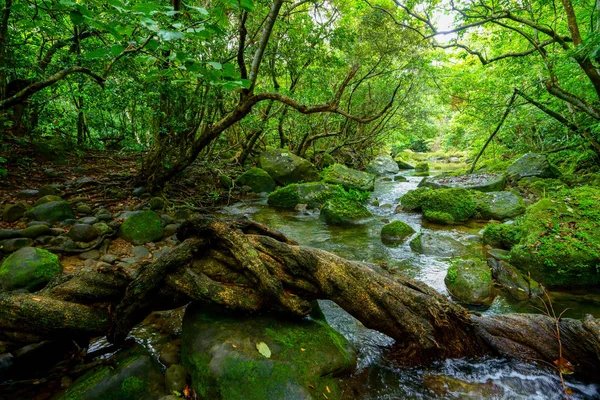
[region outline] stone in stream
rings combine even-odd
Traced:
[[[454,399],[499,399],[504,398],[504,389],[490,381],[484,383],[476,382],[469,382],[443,375],[434,375],[430,374],[423,377],[424,387],[435,394],[435,398]]]
[[[485,193],[473,192],[474,198],[477,205],[477,211],[482,218],[485,219],[504,220],[509,218],[513,218],[524,213],[525,211],[525,206],[522,197],[512,191],[502,191],[500,192],[489,192]]]
[[[362,223],[364,219],[372,216],[371,212],[363,205],[356,201],[344,198],[338,198],[327,201],[322,208],[320,216],[330,225],[347,226],[356,225]]]
[[[393,160],[390,156],[384,155],[379,155],[372,160],[365,168],[366,172],[373,174],[377,176],[391,174],[396,174],[399,172],[399,168],[397,162]]]
[[[269,193],[274,191],[276,187],[276,184],[273,178],[264,170],[260,168],[251,168],[238,177],[235,182],[239,186],[249,186],[254,193],[262,193],[264,192]]]
[[[20,202],[15,204],[5,206],[2,213],[3,220],[9,222],[13,222],[19,220],[30,207],[27,203]]]
[[[414,168],[416,172],[428,172],[430,169],[429,164],[426,162],[419,162],[421,163],[417,163]]]
[[[373,191],[375,186],[375,175],[349,168],[341,164],[334,164],[324,170],[322,174],[323,178],[323,182],[330,184],[339,185],[347,189],[355,189],[363,191]]]
[[[181,341],[178,339],[168,343],[160,350],[160,354],[159,358],[160,362],[166,366],[167,368],[173,365],[180,363],[180,357]]]
[[[409,191],[399,199],[404,209],[417,211],[421,210],[426,220],[431,222],[450,225],[459,222],[463,222],[475,215],[476,209],[476,204],[473,196],[468,190],[456,188],[432,190],[424,188],[417,188],[419,189]]]
[[[381,236],[382,242],[387,243],[396,243],[403,242],[410,236],[415,232],[413,228],[407,224],[400,220],[396,220],[387,224],[382,228],[381,232]]]
[[[42,249],[31,247],[24,247],[11,254],[2,264],[0,268],[0,289],[7,291],[19,289],[24,289],[31,292],[38,290],[45,286],[52,278],[62,272],[62,266],[57,256],[50,252]]]
[[[341,391],[335,376],[354,369],[356,362],[356,353],[348,341],[324,322],[313,320],[288,320],[265,315],[247,316],[219,310],[204,309],[192,303],[186,310],[183,324],[181,362],[191,375],[192,387],[200,398],[238,400],[291,399],[323,398],[323,392],[331,400],[341,398]]]
[[[115,356],[116,360],[114,364],[99,366],[80,377],[63,394],[58,396],[56,400],[107,400],[111,399],[126,400],[157,400],[165,394],[164,377],[158,364],[148,352],[138,344],[134,347],[123,351]]]
[[[551,178],[557,178],[561,176],[560,171],[555,167],[549,163],[546,155],[533,153],[527,153],[517,160],[507,168],[507,172],[509,179],[513,182],[515,182],[526,177]]]
[[[169,393],[177,392],[182,393],[186,385],[187,377],[187,372],[186,368],[179,364],[175,364],[168,367],[165,376],[165,384],[166,392]]]
[[[471,253],[467,247],[451,237],[440,233],[428,233],[422,232],[410,242],[410,246],[413,251],[421,254],[442,257],[457,257],[466,256]]]
[[[314,182],[316,183],[305,183],[288,185],[273,192],[268,197],[268,204],[273,207],[288,209],[294,210],[297,204],[306,204],[310,209],[319,207],[328,200],[340,194],[342,189],[338,186]]]
[[[402,160],[401,158],[397,157],[393,160],[397,163],[397,165],[400,170],[407,170],[414,169],[415,167],[408,163]]]
[[[406,182],[407,180],[407,178],[401,175],[396,175],[393,180],[396,182]]]
[[[506,186],[506,177],[502,174],[469,174],[471,175],[466,175],[443,177],[434,177],[425,179],[417,186],[422,187],[428,187],[433,189],[448,188],[458,188],[474,190],[486,192],[502,191]]]
[[[120,236],[124,239],[136,245],[141,245],[161,239],[164,234],[160,217],[153,211],[140,211],[131,213],[120,226]]]
[[[507,262],[491,259],[487,261],[492,267],[492,271],[494,279],[510,296],[517,300],[525,300],[543,295],[544,291],[543,287],[539,283],[522,273],[516,268]]]
[[[483,240],[484,244],[508,250],[510,249],[521,240],[522,234],[521,228],[514,224],[508,224],[490,223],[483,229]]]
[[[100,236],[100,232],[94,227],[90,225],[86,224],[74,224],[68,233],[67,236],[76,242],[90,242],[96,240]]]
[[[492,279],[492,273],[486,262],[478,259],[457,259],[452,261],[445,278],[445,283],[448,290],[453,297],[464,303],[471,305],[483,305],[487,306],[491,305],[495,296]]]
[[[74,214],[70,203],[65,201],[52,201],[36,206],[28,210],[25,214],[25,216],[31,219],[46,222],[50,224],[74,218]]]
[[[261,154],[259,159],[260,167],[268,173],[274,180],[283,185],[300,182],[312,182],[319,181],[320,177],[318,172],[314,165],[307,160],[299,157],[287,150],[279,149],[272,149],[266,151]]]

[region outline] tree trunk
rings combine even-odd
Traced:
[[[593,377],[600,368],[600,321],[589,317],[582,321],[529,314],[511,314],[485,317],[473,315],[423,283],[384,271],[377,266],[343,259],[325,251],[297,245],[281,234],[247,219],[238,219],[229,221],[198,218],[184,223],[177,234],[183,243],[153,262],[142,266],[134,273],[114,268],[61,277],[43,291],[35,294],[0,293],[0,339],[27,342],[68,336],[81,337],[105,334],[115,343],[122,343],[129,331],[152,310],[172,308],[191,300],[245,311],[278,312],[300,317],[309,314],[314,299],[330,299],[370,328],[383,332],[396,340],[396,356],[406,364],[420,364],[447,358],[470,357],[491,354],[552,362],[559,358],[559,352],[576,366],[576,373]],[[556,329],[560,330],[561,346],[556,339]]]

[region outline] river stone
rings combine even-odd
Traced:
[[[517,160],[510,166],[506,170],[510,180],[515,182],[523,178],[528,177],[551,178],[558,178],[561,174],[559,170],[549,163],[546,155],[531,153],[527,153]]]
[[[407,180],[407,178],[401,175],[396,175],[393,180],[396,182],[406,182]]]
[[[79,254],[79,258],[83,260],[98,260],[100,257],[100,253],[98,250],[94,249]]]
[[[425,188],[417,188],[419,189],[409,191],[404,195],[400,199],[402,206],[408,210],[422,210],[425,219],[430,222],[439,223],[448,225],[465,221],[475,215],[477,209],[474,197],[469,190],[458,188],[453,188],[432,190]]]
[[[180,364],[180,358],[181,340],[177,339],[165,345],[160,351],[159,359],[161,363],[165,365],[168,369],[171,365]]]
[[[340,193],[341,189],[339,186],[330,185],[322,183],[303,183],[288,185],[273,192],[268,197],[268,204],[274,207],[294,210],[297,204],[306,204],[310,209],[320,207],[324,202]]]
[[[382,228],[381,233],[381,238],[384,243],[394,243],[403,242],[410,236],[415,232],[413,228],[407,224],[400,220],[396,220],[387,224]]]
[[[62,272],[62,268],[58,256],[48,251],[39,248],[29,247],[24,247],[11,254],[2,264],[0,268],[0,289],[7,291],[19,289],[24,289],[32,292],[40,289],[46,285],[52,278]]]
[[[569,190],[563,190],[537,202],[529,207],[518,228],[522,234],[518,243],[510,250],[510,263],[526,274],[531,274],[532,278],[548,287],[587,287],[600,285],[600,214],[597,209],[600,202],[600,187],[583,186]]]
[[[95,215],[99,220],[104,221],[111,221],[113,218],[112,214],[107,210],[105,209],[101,209],[97,211]]]
[[[74,214],[70,203],[65,201],[51,201],[46,203],[36,206],[28,210],[25,214],[25,216],[31,219],[46,222],[51,224],[68,219],[74,218]]]
[[[96,217],[83,217],[85,218],[80,218],[78,221],[79,223],[84,224],[93,225],[99,222],[99,219]]]
[[[428,187],[433,189],[448,188],[459,188],[475,190],[483,192],[491,192],[503,190],[506,186],[506,177],[502,174],[469,174],[471,175],[466,175],[443,177],[437,177],[427,178],[420,182],[418,186],[421,187]]]
[[[21,231],[22,230],[16,229],[0,229],[0,240],[3,240],[18,237]]]
[[[366,167],[367,172],[378,176],[382,175],[391,174],[396,174],[399,172],[399,168],[397,162],[393,160],[390,156],[381,155],[374,158]]]
[[[490,381],[484,383],[476,382],[469,382],[443,375],[432,375],[430,374],[423,377],[424,386],[436,396],[433,398],[444,399],[460,399],[465,400],[470,399],[474,400],[481,399],[500,399],[504,398],[504,389]]]
[[[500,191],[502,192],[474,193],[477,206],[477,210],[483,219],[487,219],[502,220],[515,217],[524,213],[525,211],[525,206],[522,197],[511,191]]]
[[[39,205],[54,201],[62,201],[64,200],[60,197],[55,195],[44,195],[44,196],[40,198],[34,203],[34,207]]]
[[[58,397],[57,400],[142,400],[157,400],[165,394],[164,381],[163,375],[158,364],[147,351],[138,345],[116,355],[116,363],[98,367],[83,375],[74,382],[63,395]]]
[[[272,177],[264,170],[260,168],[251,168],[245,172],[236,179],[236,184],[240,186],[249,186],[253,192],[258,193],[266,192],[269,193],[275,190],[276,184]]]
[[[49,244],[52,247],[58,248],[64,251],[72,251],[79,250],[79,248],[75,242],[73,240],[66,236],[57,236],[52,239]]]
[[[130,214],[120,226],[120,236],[124,239],[136,245],[141,245],[161,239],[163,235],[163,230],[160,217],[153,211],[140,211]]]
[[[268,173],[274,180],[283,185],[299,182],[312,182],[320,180],[319,174],[316,168],[309,161],[295,155],[289,151],[281,149],[273,149],[265,151],[261,154],[259,159],[260,167]]]
[[[451,264],[445,278],[445,283],[448,290],[453,297],[464,303],[472,305],[491,305],[495,296],[493,289],[492,276],[492,272],[485,261],[474,259],[455,259]]]
[[[175,234],[176,233],[180,226],[180,224],[167,224],[164,229],[164,233],[165,237],[169,237]]]
[[[538,297],[543,294],[543,287],[539,285],[539,283],[522,273],[515,267],[505,261],[500,261],[493,259],[488,260],[488,262],[492,267],[492,273],[495,280],[510,296],[517,300],[527,300],[533,297]]]
[[[59,189],[54,185],[45,185],[39,188],[39,195],[41,196],[52,195],[56,195],[59,191]]]
[[[35,225],[19,230],[18,231],[18,236],[21,237],[34,239],[40,236],[46,235],[50,235],[50,230],[49,226],[45,225]]]
[[[364,219],[372,216],[371,212],[363,205],[358,202],[344,198],[338,198],[327,201],[322,208],[320,215],[328,225],[347,226],[356,225],[362,223]]]
[[[30,189],[25,189],[18,192],[17,192],[15,196],[18,198],[34,198],[38,197],[39,193],[39,191],[38,190]]]
[[[221,310],[212,310],[193,304],[186,309],[183,326],[181,356],[183,364],[191,375],[192,387],[202,399],[251,400],[282,399],[305,399],[322,398],[322,392],[330,399],[339,399],[341,395],[339,386],[334,376],[355,369],[356,353],[347,340],[324,322],[309,320],[293,320],[279,319],[273,316],[247,316]],[[256,347],[263,342],[271,353],[269,357],[263,356]]]
[[[349,168],[341,164],[334,164],[323,171],[323,182],[336,185],[340,185],[346,189],[353,189],[365,191],[373,191],[375,186],[375,175]]]
[[[3,215],[3,220],[8,222],[12,222],[16,221],[21,218],[24,214],[30,207],[27,203],[20,202],[12,205],[7,205],[3,210],[2,217]]]
[[[1,241],[0,242],[0,249],[5,253],[12,253],[22,248],[32,246],[34,242],[31,238],[13,238]]]
[[[76,209],[78,214],[87,215],[89,215],[93,213],[93,208],[86,204],[79,204]]]
[[[139,258],[146,258],[150,255],[150,251],[144,246],[140,246],[142,245],[133,247],[132,252],[133,256]]]
[[[90,242],[96,239],[100,236],[100,232],[94,227],[90,225],[86,224],[74,224],[68,232],[67,236],[76,242]]]
[[[397,157],[394,160],[400,170],[407,170],[414,169],[414,166],[404,161]]]
[[[151,210],[162,210],[165,206],[165,200],[159,197],[152,197],[148,204]]]
[[[426,255],[442,257],[459,257],[468,255],[470,253],[467,247],[451,237],[440,233],[426,233],[424,232],[420,234],[409,243],[412,250],[418,253]]]

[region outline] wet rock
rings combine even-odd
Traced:
[[[341,395],[339,385],[333,376],[354,369],[357,355],[346,339],[323,322],[308,320],[286,320],[263,316],[247,316],[203,309],[198,306],[189,306],[184,319],[181,351],[182,363],[192,376],[192,387],[201,398],[240,400],[291,399],[311,399],[314,393],[327,393],[328,399],[339,399]],[[258,343],[265,343],[271,354],[267,358],[256,349]]]
[[[69,237],[63,236],[57,236],[52,239],[49,244],[52,247],[58,248],[65,251],[71,251],[78,250],[79,248],[75,242],[71,239]]]
[[[330,225],[345,226],[356,225],[362,223],[364,219],[372,216],[371,212],[363,205],[356,201],[354,201],[344,198],[337,198],[334,200],[328,200],[322,208],[320,216]]]
[[[401,175],[398,175],[394,176],[394,181],[397,182],[406,182],[407,180],[407,178]]]
[[[492,267],[493,276],[496,282],[512,297],[517,300],[526,300],[533,297],[538,297],[543,294],[543,287],[540,286],[539,283],[528,277],[506,261],[498,261],[494,259],[491,259],[487,261]]]
[[[78,220],[77,220],[73,218],[69,218],[60,222],[60,226],[65,227],[70,227],[78,223]]]
[[[327,201],[339,194],[341,189],[337,186],[320,183],[304,183],[300,184],[293,184],[280,188],[273,192],[268,197],[268,204],[273,207],[288,209],[293,210],[297,204],[306,204],[310,208],[319,207]]]
[[[153,197],[148,203],[151,210],[162,210],[165,206],[165,200],[159,197]]]
[[[492,248],[487,250],[487,255],[495,260],[502,261],[504,261],[508,259],[509,251],[507,250],[495,248]]]
[[[425,375],[423,379],[425,387],[432,392],[437,398],[454,399],[470,399],[474,400],[485,399],[498,399],[503,398],[504,392],[503,388],[490,381],[485,383],[474,382],[474,383],[465,381],[447,376],[439,375]]]
[[[170,342],[163,347],[160,352],[159,361],[167,367],[180,363],[180,356],[181,340],[176,340],[171,342]]]
[[[527,153],[517,160],[510,166],[507,169],[507,173],[511,181],[515,182],[526,177],[551,178],[558,178],[561,174],[556,167],[550,164],[546,155],[531,153]]]
[[[175,212],[174,216],[177,221],[181,220],[185,220],[189,218],[191,214],[189,210],[185,209],[180,209]]]
[[[95,215],[99,220],[104,221],[111,221],[113,218],[112,214],[107,210],[105,209],[101,209],[97,211]]]
[[[93,213],[93,209],[88,205],[84,204],[79,204],[76,209],[78,214],[85,215],[89,215]]]
[[[61,171],[57,171],[53,169],[49,168],[47,170],[46,168],[43,172],[46,176],[54,178],[61,177],[65,175],[65,172]]]
[[[398,164],[390,157],[385,155],[381,155],[374,158],[365,168],[366,172],[379,176],[389,174],[397,174],[399,171]]]
[[[134,244],[140,245],[143,244],[161,239],[164,234],[160,217],[154,211],[142,211],[140,212],[135,212],[125,219],[120,228],[120,234],[122,238]]]
[[[147,258],[150,254],[149,250],[144,246],[134,246],[132,250],[134,257],[141,258]]]
[[[55,195],[45,195],[37,200],[34,204],[34,206],[36,206],[50,202],[55,201],[62,201],[64,200],[60,197]]]
[[[15,204],[5,206],[2,213],[3,220],[9,222],[13,222],[18,220],[23,217],[24,213],[31,207],[26,203],[20,202]]]
[[[276,184],[274,180],[268,172],[260,168],[251,168],[245,172],[236,179],[236,184],[239,186],[249,186],[253,192],[258,193],[262,193],[264,192],[269,193],[275,190]]]
[[[179,228],[180,224],[168,224],[164,229],[164,233],[165,237],[169,237],[175,234]]]
[[[309,161],[295,155],[289,151],[281,149],[273,149],[265,151],[261,154],[259,159],[260,167],[268,173],[274,180],[283,185],[299,182],[310,182],[319,181],[320,177],[316,168]]]
[[[373,191],[375,183],[375,175],[349,168],[341,164],[335,164],[323,171],[323,182],[336,185],[340,185],[346,189],[353,189],[365,191]]]
[[[53,238],[53,236],[40,236],[35,239],[35,242],[41,245],[45,245],[50,243],[50,242]]]
[[[493,289],[492,276],[492,272],[485,261],[474,259],[457,259],[452,262],[445,278],[445,283],[451,295],[460,301],[467,304],[474,305],[491,305],[495,296]]]
[[[175,218],[174,218],[167,214],[163,214],[160,216],[162,221],[165,226],[171,224],[175,223]]]
[[[32,246],[34,242],[31,238],[14,238],[0,241],[0,249],[5,253],[12,253],[22,248]]]
[[[419,185],[419,187],[428,187],[433,189],[448,188],[458,188],[481,191],[482,192],[493,192],[503,190],[506,186],[506,177],[502,174],[472,174],[468,175],[443,177],[436,177],[424,179]]]
[[[407,170],[414,169],[414,166],[402,160],[398,157],[397,156],[394,160],[398,166],[399,169],[402,170]]]
[[[74,182],[74,186],[79,187],[90,184],[95,184],[96,182],[93,178],[87,177],[81,177]]]
[[[117,354],[114,366],[102,366],[92,370],[77,379],[63,395],[56,400],[105,400],[109,399],[130,400],[155,400],[160,398],[165,394],[164,379],[159,366],[148,352],[139,345],[124,352]]]
[[[40,289],[46,285],[52,278],[62,272],[62,266],[57,256],[50,252],[42,249],[31,247],[24,247],[11,254],[2,264],[0,268],[0,289],[7,291],[19,289],[24,289],[32,292]]]
[[[21,230],[17,229],[0,229],[0,240],[3,240],[18,237]]]
[[[100,236],[100,232],[94,227],[90,225],[84,224],[75,224],[68,232],[67,236],[76,242],[90,242],[96,239]]]
[[[51,201],[34,207],[25,212],[25,216],[31,219],[46,222],[51,224],[69,219],[74,218],[74,214],[70,203],[65,201]]]
[[[26,238],[29,238],[34,239],[40,236],[50,234],[50,228],[46,225],[35,225],[19,230],[18,231],[18,236]]]
[[[414,229],[410,226],[402,221],[397,220],[387,224],[382,228],[381,232],[381,236],[382,242],[387,243],[399,243],[403,242],[410,236],[415,233]]]
[[[500,192],[494,192],[482,193],[474,192],[474,196],[477,207],[477,211],[483,219],[506,220],[504,219],[513,218],[524,213],[525,211],[525,206],[522,197],[511,191],[504,191]]]
[[[100,258],[100,253],[98,250],[94,249],[93,250],[87,251],[80,254],[79,253],[79,258],[83,260],[87,260],[91,259],[92,260],[96,260]]]
[[[459,257],[468,255],[470,252],[467,247],[451,237],[440,233],[421,233],[410,242],[411,249],[421,254],[442,257]]]
[[[27,189],[17,192],[15,196],[18,198],[34,198],[38,197],[39,193],[39,191],[37,190],[30,189]]]
[[[178,364],[169,366],[165,374],[165,387],[167,393],[172,393],[175,391],[181,393],[186,385],[187,376],[187,372],[186,368]]]

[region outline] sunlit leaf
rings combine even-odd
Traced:
[[[271,351],[267,344],[263,342],[260,342],[256,344],[256,347],[260,354],[267,358],[270,358],[271,356]]]
[[[215,69],[220,70],[223,68],[222,64],[217,62],[211,62],[213,61],[206,63],[211,66]]]

